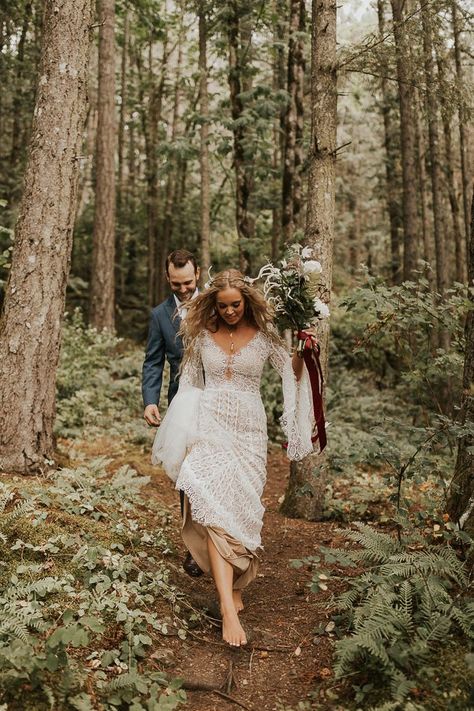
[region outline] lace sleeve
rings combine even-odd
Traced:
[[[283,346],[272,343],[269,358],[271,364],[277,371],[282,379],[284,407],[280,422],[288,441],[287,455],[290,460],[301,460],[313,451],[311,438],[314,425],[314,418],[312,406],[310,382],[306,368],[304,366],[301,378],[297,381],[293,370],[291,358]]]
[[[204,389],[203,364],[202,366],[201,354],[202,338],[198,336],[193,345],[193,351],[189,358],[186,359],[180,376],[179,385],[179,391],[189,387],[195,387],[200,389]]]
[[[187,452],[198,437],[199,404],[204,384],[200,339],[197,339],[192,354],[185,364],[180,377],[178,392],[172,400],[156,434],[152,451],[152,464],[162,464],[168,476],[176,483],[181,466]]]

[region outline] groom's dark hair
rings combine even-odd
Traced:
[[[187,250],[183,249],[178,249],[173,251],[167,256],[166,261],[166,274],[169,275],[169,265],[172,263],[175,268],[181,268],[185,266],[188,262],[191,262],[194,268],[194,271],[196,274],[198,266],[197,261],[195,257],[192,253]]]

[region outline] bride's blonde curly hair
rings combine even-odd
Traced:
[[[228,288],[236,288],[241,292],[245,303],[244,317],[248,323],[256,328],[276,343],[281,345],[282,341],[274,325],[274,311],[272,306],[264,297],[257,287],[237,269],[229,269],[217,273],[209,282],[207,288],[190,302],[186,318],[182,323],[179,333],[183,340],[185,351],[182,367],[192,356],[196,339],[205,329],[215,333],[218,329],[220,318],[216,307],[217,293]]]

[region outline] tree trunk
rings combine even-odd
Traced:
[[[418,239],[417,199],[416,191],[412,188],[416,183],[416,170],[415,159],[416,153],[414,103],[414,90],[406,25],[403,24],[404,16],[403,8],[405,0],[391,0],[396,54],[397,76],[399,92],[401,149],[403,192],[403,221],[404,237],[403,276],[405,280],[412,279],[417,265]]]
[[[88,59],[90,40],[89,33],[93,15],[92,0],[64,0],[60,3],[47,0],[45,4],[45,17],[36,104],[22,199],[16,228],[14,249],[0,329],[0,470],[25,473],[45,468],[53,454],[53,426],[55,414],[55,379],[60,347],[61,325],[64,310],[66,283],[69,272],[79,164],[85,116]]]
[[[323,267],[325,300],[329,301],[332,283],[332,271],[335,213],[335,173],[336,151],[337,100],[336,38],[336,23],[337,7],[336,0],[313,0],[312,11],[311,116],[312,121],[309,166],[308,201],[305,243],[313,248]],[[318,455],[312,455],[301,462],[291,462],[290,479],[282,507],[284,514],[315,520],[321,517],[325,490],[325,457]],[[329,323],[322,321],[320,328],[320,338],[323,372],[326,381],[328,369]]]
[[[272,210],[272,233],[271,256],[272,261],[277,261],[279,257],[282,238],[282,208],[281,204],[284,145],[285,141],[284,132],[286,110],[282,108],[274,119],[273,126],[273,148],[272,165],[274,180],[277,185],[274,206]],[[285,57],[284,44],[286,31],[287,13],[287,0],[274,0],[273,9],[274,13],[273,32],[274,45],[273,54],[273,79],[272,83],[274,92],[282,92],[285,88]]]
[[[98,0],[98,15],[100,23],[99,38],[98,122],[96,144],[96,188],[91,275],[90,286],[91,293],[90,302],[90,324],[99,330],[114,330],[115,326],[115,160],[116,138],[115,95],[115,39],[114,35],[115,13],[115,0]]]
[[[206,277],[211,264],[210,251],[210,183],[209,160],[209,108],[207,66],[207,22],[205,4],[204,0],[199,0],[199,69],[200,73],[199,96],[201,121],[200,130],[200,171],[201,175],[200,192],[200,206],[201,248],[201,269]]]
[[[22,144],[22,134],[21,127],[23,112],[23,101],[24,85],[25,43],[32,11],[32,0],[29,0],[25,5],[23,23],[21,34],[18,43],[16,83],[12,109],[13,118],[12,129],[12,142],[10,158],[10,165],[13,170],[15,168],[19,160]]]
[[[287,88],[289,99],[285,116],[284,131],[285,139],[283,169],[282,200],[282,235],[285,243],[292,243],[294,232],[298,224],[301,207],[301,174],[302,152],[303,114],[304,51],[304,42],[300,33],[304,32],[305,22],[305,5],[304,0],[290,0]]]
[[[430,166],[432,197],[434,237],[435,244],[436,264],[437,291],[442,295],[445,291],[447,286],[447,275],[448,267],[446,257],[445,230],[443,200],[443,190],[439,143],[438,98],[436,88],[436,80],[433,63],[433,32],[430,14],[431,10],[426,5],[425,0],[420,0],[420,4],[423,34],[423,47],[426,103],[430,156]]]
[[[160,190],[158,176],[158,127],[162,117],[162,107],[168,59],[167,41],[165,37],[161,65],[161,74],[158,83],[153,72],[152,39],[149,45],[148,72],[147,82],[149,87],[148,101],[146,101],[144,86],[145,80],[140,52],[136,53],[135,60],[139,78],[139,89],[140,109],[145,146],[145,155],[147,194],[146,206],[147,210],[147,299],[149,307],[156,305],[158,301],[158,277],[157,262],[158,254],[157,250],[159,230],[159,208]]]
[[[439,85],[440,100],[444,139],[445,157],[443,162],[447,185],[451,214],[452,233],[454,238],[455,262],[455,280],[462,283],[466,280],[465,243],[460,224],[460,213],[456,183],[453,167],[455,163],[452,141],[451,124],[453,113],[449,99],[449,85],[446,75],[445,63],[446,59],[444,48],[441,44],[441,38],[438,34],[436,51]]]
[[[179,161],[172,152],[167,162],[167,177],[165,193],[164,218],[162,222],[161,237],[158,246],[158,259],[157,288],[158,302],[164,301],[167,284],[165,277],[166,267],[165,268],[166,257],[169,251],[172,238],[178,188]],[[183,0],[181,0],[180,9],[181,22],[178,32],[178,46],[176,63],[173,68],[174,80],[174,87],[173,110],[171,124],[171,134],[169,138],[170,144],[173,150],[178,134],[180,115],[181,76],[183,52],[184,24],[184,15]]]
[[[251,269],[251,256],[250,243],[254,235],[255,223],[254,218],[250,211],[250,198],[253,187],[253,179],[252,170],[248,162],[244,147],[246,134],[245,128],[241,120],[244,109],[241,95],[243,86],[245,69],[248,55],[248,46],[241,50],[240,46],[241,32],[241,21],[239,17],[239,3],[235,0],[229,3],[231,11],[228,23],[229,51],[229,73],[228,77],[230,93],[231,112],[233,121],[234,150],[233,159],[236,185],[235,189],[236,199],[236,223],[238,238],[240,270],[245,273]]]
[[[448,491],[447,510],[452,520],[459,523],[461,527],[467,530],[470,534],[474,534],[474,435],[461,437],[458,442],[458,449],[453,480]],[[472,308],[468,315],[465,328],[465,356],[463,378],[463,391],[461,411],[461,423],[474,426],[474,298],[471,291],[470,297]],[[471,204],[471,215],[470,244],[468,254],[468,281],[471,287],[474,283],[474,198]]]
[[[467,131],[467,127],[468,119],[466,115],[465,102],[465,85],[464,76],[461,58],[461,42],[460,37],[461,31],[458,12],[457,0],[450,0],[451,10],[454,48],[456,71],[457,97],[460,141],[461,164],[463,205],[465,229],[465,236],[467,253],[469,249],[470,217],[469,200],[471,196],[470,179],[470,169],[468,159],[468,147],[469,143]]]
[[[382,113],[384,129],[384,135],[386,182],[387,206],[390,228],[390,238],[391,262],[390,267],[392,284],[399,284],[402,276],[400,246],[400,232],[401,224],[397,185],[398,171],[397,167],[399,150],[393,113],[393,100],[389,87],[387,63],[385,61],[381,71],[382,76],[380,81],[382,96]],[[377,0],[378,22],[379,33],[380,37],[384,37],[386,32],[385,25],[385,0]]]
[[[117,215],[118,219],[116,241],[116,277],[117,297],[123,298],[125,291],[125,277],[124,258],[126,233],[125,224],[125,157],[125,134],[127,98],[127,83],[129,32],[129,6],[125,2],[123,24],[123,40],[121,60],[121,73],[120,106],[118,133],[118,162],[117,185]]]
[[[418,89],[415,89],[414,100],[415,100],[416,128],[416,136],[417,152],[416,156],[417,164],[417,180],[419,197],[423,248],[423,258],[430,266],[425,275],[429,284],[430,291],[435,292],[435,274],[433,270],[435,263],[434,249],[430,219],[430,214],[428,196],[429,191],[426,167],[426,144],[424,130],[422,108]]]

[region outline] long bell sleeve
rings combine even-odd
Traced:
[[[172,400],[156,434],[152,450],[152,464],[161,464],[172,481],[176,482],[183,461],[188,451],[197,438],[198,434],[198,428],[199,404],[204,385],[203,371],[200,348],[200,339],[198,338],[194,344],[193,353],[186,361],[180,376],[178,392]]]
[[[287,449],[287,455],[289,459],[298,461],[313,452],[312,435],[315,423],[312,404],[310,380],[306,367],[304,367],[301,378],[297,380],[293,370],[291,358],[284,347],[272,342],[269,358],[271,364],[277,371],[281,377],[284,403],[283,413],[280,419],[280,423],[288,442]]]

